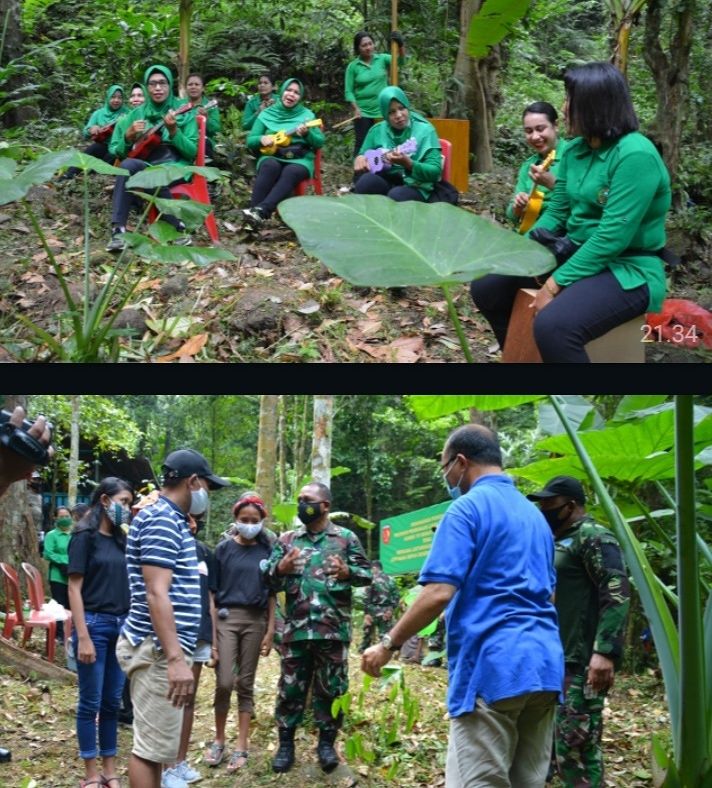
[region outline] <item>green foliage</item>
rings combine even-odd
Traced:
[[[530,4],[530,0],[487,0],[472,19],[468,33],[468,54],[475,59],[485,57],[493,46],[501,42],[504,37],[511,33],[514,26],[526,13]]]

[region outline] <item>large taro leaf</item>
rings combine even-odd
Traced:
[[[296,233],[305,251],[318,258],[331,270],[356,286],[397,287],[423,285],[439,285],[469,281],[491,272],[510,275],[535,276],[553,269],[556,263],[550,252],[542,246],[520,235],[496,226],[489,221],[446,203],[397,202],[386,197],[371,195],[348,195],[340,198],[322,197],[297,197],[282,202],[279,207],[280,216]]]
[[[101,160],[73,149],[68,149],[44,154],[27,165],[21,172],[17,173],[6,165],[0,168],[0,205],[8,204],[24,197],[32,186],[47,182],[52,179],[57,171],[64,167],[75,166],[83,170],[88,170],[107,175],[122,175],[126,172]]]
[[[219,168],[199,166],[190,166],[175,164],[163,164],[149,167],[134,174],[127,180],[127,187],[131,189],[152,189],[169,185],[174,182],[182,180],[192,173],[202,175],[209,181],[219,180],[223,173]]]
[[[431,420],[465,410],[476,409],[484,412],[513,408],[517,406],[545,398],[545,395],[406,395],[406,402],[419,420]]]
[[[130,190],[135,194],[147,199],[155,205],[158,211],[164,214],[172,216],[185,223],[189,228],[193,229],[202,225],[206,217],[213,210],[212,206],[181,197],[176,199],[170,198],[163,198],[153,197],[142,192]]]
[[[188,246],[172,246],[156,243],[151,239],[138,233],[126,232],[125,238],[134,253],[145,259],[168,264],[179,264],[189,261],[201,266],[207,265],[222,260],[235,260],[234,254],[225,249],[212,247]]]

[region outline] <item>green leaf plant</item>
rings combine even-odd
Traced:
[[[219,260],[231,260],[235,257],[225,250],[213,248],[180,248],[168,245],[179,235],[173,227],[162,221],[150,225],[146,236],[137,232],[126,234],[127,244],[108,273],[106,280],[92,300],[91,289],[91,257],[89,224],[90,210],[88,182],[90,172],[114,176],[124,175],[126,171],[78,151],[70,149],[43,154],[17,173],[17,164],[12,158],[0,157],[0,205],[20,201],[61,287],[67,306],[59,321],[59,334],[54,336],[22,314],[17,314],[17,320],[31,331],[36,344],[47,349],[52,359],[67,362],[113,362],[120,359],[119,338],[128,331],[114,328],[116,318],[129,301],[141,280],[132,269],[132,253],[145,259],[169,264],[190,261],[198,265],[204,265]],[[60,169],[70,166],[78,167],[83,173],[84,245],[84,263],[82,297],[73,296],[67,279],[26,196],[31,187],[50,181]],[[202,167],[182,167],[178,173],[174,165],[159,165],[129,178],[127,185],[136,189],[154,188],[154,195],[135,190],[146,202],[136,228],[143,226],[152,204],[160,211],[168,211],[185,223],[188,228],[200,226],[211,208],[191,200],[164,200],[156,196],[160,187],[195,171],[211,180],[221,177],[220,170]],[[68,325],[69,329],[63,336],[63,327]]]
[[[387,780],[393,780],[400,769],[403,753],[399,746],[404,736],[411,733],[419,717],[420,704],[406,685],[403,666],[384,666],[380,681],[364,674],[361,687],[355,699],[349,691],[333,701],[331,711],[334,718],[344,715],[345,747],[346,760],[361,762],[368,768],[370,782],[372,770],[376,770]],[[368,707],[377,711],[372,717],[366,715],[365,700],[374,683],[381,697]]]
[[[279,211],[284,220],[295,232],[304,250],[320,260],[331,270],[354,285],[376,287],[439,286],[444,292],[450,316],[466,360],[472,362],[472,356],[452,298],[451,288],[491,272],[522,276],[535,276],[553,269],[556,263],[550,252],[539,244],[502,228],[474,214],[446,203],[397,202],[386,197],[373,195],[347,195],[343,197],[304,197],[289,199],[280,204]]]

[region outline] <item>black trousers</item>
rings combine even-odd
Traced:
[[[250,208],[259,208],[264,218],[269,218],[274,212],[281,201],[291,196],[294,190],[299,183],[309,177],[309,173],[305,166],[267,156],[259,166],[253,187]]]
[[[417,188],[397,183],[378,173],[366,172],[356,176],[354,190],[356,194],[378,194],[386,196],[396,201],[415,201],[426,202],[426,200]]]
[[[67,609],[70,608],[68,592],[68,584],[55,581],[50,581],[51,597],[57,602]],[[56,621],[56,640],[64,640],[64,625],[62,621]]]
[[[587,343],[635,317],[644,315],[649,303],[649,290],[647,284],[624,291],[610,269],[596,275],[580,280],[565,288],[534,318],[534,337],[544,363],[588,363],[590,360],[584,348]],[[516,277],[491,274],[471,282],[470,291],[474,302],[490,324],[501,347],[503,347],[515,297],[520,288],[538,288],[539,284],[532,277]]]
[[[354,128],[355,137],[354,154],[354,158],[358,155],[369,130],[375,123],[377,119],[373,118],[360,117],[354,120],[353,124]]]
[[[125,227],[131,207],[137,206],[142,201],[135,195],[126,190],[126,182],[130,176],[117,176],[112,199],[112,226],[120,226]],[[131,175],[141,171],[148,167],[149,163],[140,159],[127,158],[122,161],[119,166],[130,171]],[[164,214],[160,218],[177,228],[182,225],[175,217]],[[173,198],[169,189],[166,185],[157,192],[159,197],[169,199]]]

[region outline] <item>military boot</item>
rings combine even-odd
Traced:
[[[280,773],[289,771],[293,766],[295,758],[295,747],[294,742],[295,728],[279,728],[279,748],[272,761],[272,767],[274,772]]]
[[[324,772],[329,773],[336,769],[339,765],[340,761],[334,747],[334,745],[337,734],[337,730],[321,730],[319,736],[319,740],[317,748],[318,759],[321,767]]]

